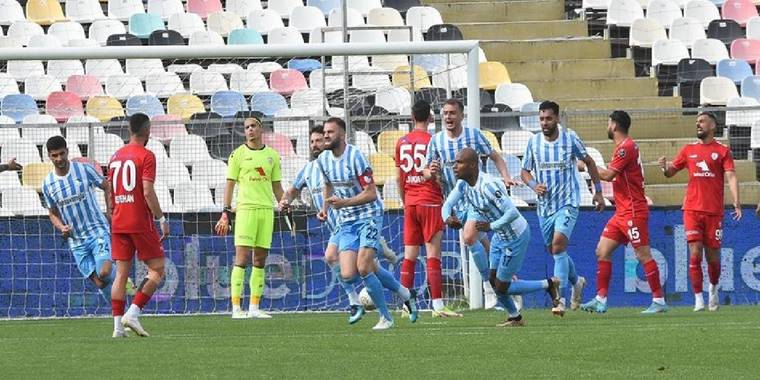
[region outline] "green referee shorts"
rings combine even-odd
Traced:
[[[257,209],[237,210],[235,221],[235,231],[234,236],[235,242],[235,246],[252,247],[270,249],[271,245],[274,226],[274,209]]]

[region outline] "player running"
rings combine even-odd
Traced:
[[[401,268],[401,284],[408,288],[413,288],[416,262],[421,245],[425,245],[427,260],[427,279],[433,306],[432,317],[461,317],[462,315],[452,311],[444,305],[442,298],[441,251],[443,224],[441,217],[443,198],[439,184],[432,179],[425,179],[422,172],[427,147],[431,137],[427,130],[431,117],[431,107],[426,101],[417,101],[412,108],[413,131],[400,138],[395,147],[395,160],[398,171],[397,179],[404,210],[404,219],[403,236],[405,248],[404,257]]]
[[[544,243],[554,260],[554,276],[560,278],[560,302],[551,310],[554,315],[563,316],[566,308],[565,295],[568,285],[572,285],[571,299],[574,307],[579,304],[585,279],[577,275],[573,261],[567,253],[567,246],[579,214],[580,190],[579,176],[576,165],[578,158],[585,163],[595,187],[594,202],[598,211],[604,210],[604,203],[598,171],[592,158],[587,154],[584,144],[573,131],[559,128],[559,105],[550,101],[543,101],[539,107],[539,117],[542,133],[534,135],[528,142],[523,159],[521,174],[522,181],[538,194],[538,206],[537,210]]]
[[[694,311],[704,311],[702,259],[706,254],[709,280],[708,310],[715,311],[719,308],[719,282],[721,271],[720,251],[723,231],[722,224],[724,209],[724,176],[727,180],[733,200],[734,210],[731,215],[735,221],[741,219],[742,212],[733,158],[730,149],[716,140],[714,136],[718,124],[715,115],[709,112],[701,112],[697,118],[696,125],[698,141],[684,146],[671,164],[667,162],[665,157],[660,157],[658,161],[665,176],[671,177],[684,168],[688,168],[689,179],[682,209],[685,233],[690,253],[689,271],[695,298]]]
[[[489,279],[499,300],[507,309],[508,319],[497,325],[502,327],[523,326],[524,320],[509,295],[520,295],[545,290],[549,293],[555,306],[559,303],[559,279],[555,277],[540,281],[513,280],[513,276],[520,270],[530,242],[530,231],[527,222],[510,200],[505,184],[501,180],[479,170],[479,157],[475,150],[465,147],[457,154],[455,164],[453,169],[458,180],[445,202],[442,215],[448,225],[453,228],[461,228],[462,224],[458,217],[452,213],[452,208],[463,200],[469,205],[468,213],[478,213],[476,225],[478,231],[486,232],[494,231],[489,257],[490,265]],[[475,220],[475,215],[468,215],[469,220]]]
[[[111,244],[110,227],[105,215],[101,211],[93,188],[97,187],[104,191],[106,199],[110,201],[110,187],[108,181],[89,164],[69,161],[66,140],[61,136],[53,136],[46,141],[48,156],[55,169],[45,177],[42,186],[42,192],[52,225],[60,232],[63,239],[67,242],[81,274],[95,285],[105,301],[111,304],[111,287],[115,274],[111,257]]]
[[[661,285],[658,265],[651,255],[648,232],[648,221],[649,211],[645,194],[643,170],[637,144],[629,136],[631,118],[626,112],[618,110],[610,114],[607,128],[608,136],[616,144],[612,159],[607,168],[598,168],[600,179],[613,183],[616,211],[605,227],[596,249],[597,260],[597,294],[595,298],[580,306],[583,311],[602,313],[607,312],[607,297],[612,268],[612,254],[620,246],[630,242],[645,273],[652,292],[653,302],[642,314],[649,314],[668,311],[668,307],[665,302]]]
[[[280,156],[274,149],[265,145],[262,139],[262,123],[256,118],[246,118],[244,122],[244,132],[247,141],[230,154],[228,161],[227,179],[223,201],[224,206],[223,211],[215,227],[217,234],[224,236],[229,232],[232,207],[233,192],[237,183],[239,187],[235,217],[236,227],[234,232],[235,258],[232,270],[230,287],[233,319],[253,318],[258,319],[268,319],[272,317],[260,309],[260,301],[264,291],[266,258],[271,245],[274,226],[274,202],[283,198]],[[240,305],[246,268],[248,264],[253,250],[253,266],[249,282],[251,293],[248,313],[242,310]]]
[[[321,153],[317,159],[317,164],[325,179],[323,194],[325,201],[317,216],[320,221],[327,221],[330,207],[336,210],[341,225],[335,238],[340,254],[341,277],[348,282],[354,284],[358,283],[360,275],[368,292],[381,317],[372,330],[384,330],[393,327],[394,323],[386,303],[382,288],[385,287],[397,293],[403,300],[410,313],[410,321],[415,322],[417,318],[416,294],[400,284],[387,270],[382,270],[376,260],[377,249],[383,224],[383,204],[374,182],[372,169],[366,158],[359,149],[345,141],[346,128],[343,119],[334,117],[327,120],[324,125],[325,151]]]
[[[154,182],[156,178],[156,164],[155,155],[145,147],[150,137],[150,120],[145,114],[137,113],[130,117],[130,139],[128,144],[116,151],[109,164],[108,177],[112,191],[108,207],[112,207],[112,259],[116,262],[117,270],[111,293],[114,322],[113,338],[125,337],[124,327],[128,327],[141,336],[145,337],[149,336],[138,320],[143,308],[150,299],[164,277],[164,252],[161,242],[169,236],[169,225],[162,211],[154,189]],[[138,288],[129,309],[125,312],[125,289],[135,252],[139,260],[143,261],[147,267],[147,274]],[[159,237],[154,220],[159,221],[162,235]]]
[[[464,114],[464,106],[459,100],[450,99],[445,102],[442,112],[445,130],[437,133],[432,138],[427,149],[423,175],[426,180],[435,179],[442,184],[444,195],[448,195],[454,188],[456,180],[453,168],[457,154],[465,147],[473,148],[480,156],[487,156],[492,160],[507,186],[515,184],[509,174],[503,157],[496,152],[480,130],[463,126]],[[476,220],[468,220],[467,216],[477,217],[478,213],[469,213],[467,204],[463,204],[454,208],[458,218],[463,224],[463,240],[469,251],[473,261],[481,274],[486,297],[486,308],[494,307],[495,299],[490,303],[488,298],[493,296],[493,291],[488,280],[489,275],[487,252],[488,241],[487,236],[482,236],[475,226]]]

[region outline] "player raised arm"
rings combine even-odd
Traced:
[[[664,156],[659,157],[658,162],[659,166],[664,175],[668,178],[672,177],[677,174],[680,170],[684,168],[686,163],[684,149],[682,149],[675,158],[673,162],[668,162],[666,157]]]
[[[12,158],[5,164],[0,164],[0,172],[11,170],[15,171],[20,170],[22,169],[22,165],[21,165],[16,162],[16,158]]]
[[[499,171],[506,186],[510,187],[519,184],[513,180],[509,172],[505,161],[501,155],[495,151],[492,151],[488,157],[493,161],[496,168]]]
[[[732,214],[733,219],[739,221],[742,217],[742,211],[740,198],[738,186],[738,179],[735,171],[726,171],[725,176],[728,183],[729,189],[732,196],[734,210]]]

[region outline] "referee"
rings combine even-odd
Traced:
[[[215,228],[217,234],[224,236],[230,231],[231,206],[235,185],[238,184],[238,191],[236,213],[236,226],[234,234],[235,260],[231,275],[232,319],[248,318],[267,319],[272,317],[259,309],[260,300],[264,290],[265,272],[265,263],[271,244],[274,225],[274,208],[275,198],[279,201],[282,197],[280,156],[274,149],[263,144],[262,137],[262,124],[258,118],[246,118],[244,124],[246,142],[229,155],[227,178],[224,196],[224,209]],[[253,265],[250,281],[251,296],[249,310],[245,314],[240,306],[246,267],[250,264],[251,251],[253,251]]]

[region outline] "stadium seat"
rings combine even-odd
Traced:
[[[197,113],[201,113],[206,111],[203,103],[201,99],[194,95],[188,94],[176,94],[169,97],[167,101],[167,114],[178,116],[185,120],[189,119],[192,114]]]
[[[14,94],[18,94],[20,93],[19,89],[18,84],[14,77],[11,76],[6,73],[0,73],[0,101],[7,95]]]
[[[174,190],[174,206],[183,212],[214,212],[218,211],[222,208],[215,204],[211,193],[208,188],[201,186],[196,186],[191,183],[186,186],[177,186]]]
[[[378,152],[389,155],[395,156],[395,148],[397,143],[400,138],[404,136],[408,132],[400,130],[384,130],[378,135],[377,140],[377,148]]]
[[[22,186],[18,174],[14,171],[6,171],[0,173],[0,192],[4,192],[10,190],[19,190]]]
[[[24,117],[28,115],[32,115],[40,113],[34,100],[31,96],[24,94],[11,94],[6,96],[2,99],[2,103],[0,106],[0,114],[12,118],[17,123],[21,123]]]
[[[310,6],[297,6],[292,9],[289,18],[289,27],[293,27],[302,33],[308,33],[314,29],[326,27],[326,21],[323,12],[318,8]]]
[[[185,45],[184,40],[182,36],[179,32],[172,30],[157,30],[152,32],[148,38],[148,45],[157,45],[161,46],[174,45]]]
[[[49,48],[54,49],[64,47],[63,43],[56,37],[52,35],[37,35],[31,37],[27,46],[27,47],[32,48]]]
[[[46,101],[46,113],[55,117],[60,122],[64,122],[72,116],[84,115],[84,111],[81,98],[78,94],[68,91],[63,91],[59,92],[52,92],[48,97]]]
[[[105,85],[106,94],[120,100],[125,100],[130,97],[133,96],[143,95],[145,92],[142,86],[142,84],[139,78],[128,74],[121,75],[114,75],[109,77],[106,82]]]
[[[414,61],[415,65],[422,67],[426,72],[431,73],[437,72],[444,71],[449,67],[449,63],[445,54],[423,54],[419,55],[414,55]]]
[[[505,153],[501,155],[505,162],[506,166],[511,178],[516,180],[520,180],[521,165],[522,167],[521,160],[517,156],[512,154]],[[489,157],[486,164],[486,171],[490,174],[497,177],[501,177],[501,174],[496,167],[493,161]]]
[[[250,13],[255,10],[262,10],[261,0],[227,0],[226,3],[226,11],[235,13],[242,18],[247,18]]]
[[[237,29],[242,29],[244,25],[240,17],[236,14],[232,12],[217,12],[209,15],[207,21],[207,26],[209,31],[212,31],[217,33],[223,37],[228,37],[231,31]]]
[[[741,96],[744,97],[753,98],[760,101],[760,76],[753,75],[745,78],[741,83]]]
[[[151,131],[151,138],[161,142],[163,144],[168,144],[175,138],[179,136],[185,136],[189,134],[181,117],[174,115],[159,115],[151,117],[151,122],[152,126]]]
[[[274,116],[277,111],[288,107],[286,99],[278,93],[270,91],[263,92],[256,92],[251,95],[251,111],[258,111],[262,113],[266,116]]]
[[[186,125],[188,133],[200,136],[208,140],[208,139],[222,135],[229,135],[231,131],[230,124],[226,124],[222,116],[214,112],[205,112],[201,113],[196,113],[191,116],[190,120]],[[244,111],[246,112],[239,112],[235,117],[241,120],[252,114],[257,117],[261,117],[260,114]],[[211,141],[207,145],[212,146]]]
[[[210,14],[223,11],[224,10],[220,0],[187,0],[187,13],[193,13],[198,14],[202,19],[206,19]]]
[[[230,31],[229,36],[227,42],[228,45],[259,45],[264,44],[263,38],[259,32],[253,29],[242,28],[244,29],[237,29]]]
[[[432,85],[426,71],[419,66],[415,65],[414,68],[414,82],[412,86],[412,76],[410,76],[410,66],[402,66],[395,68],[394,72],[392,75],[392,85],[409,90],[413,87],[416,89],[428,87],[431,87]]]
[[[347,13],[347,26],[350,27],[357,26],[361,26],[365,25],[364,18],[360,11],[349,7]],[[336,8],[331,10],[328,16],[328,27],[335,27],[342,26],[343,24],[342,8]]]
[[[125,33],[123,34],[113,34],[107,37],[106,42],[106,46],[142,46],[142,41],[138,37],[129,33]]]
[[[88,33],[89,38],[96,40],[101,46],[105,46],[110,35],[121,34],[126,34],[126,29],[121,21],[111,19],[105,19],[101,20],[97,20],[91,23]]]
[[[56,22],[49,27],[47,32],[49,36],[55,36],[64,46],[68,46],[71,40],[82,39],[86,38],[84,29],[79,22],[66,21],[68,22]]]
[[[244,71],[244,70],[239,64],[233,63],[215,63],[211,64],[207,67],[207,71],[210,72],[217,73],[225,75],[230,75],[235,72]]]
[[[717,62],[723,59],[728,59],[729,55],[725,45],[720,41],[716,39],[702,39],[694,41],[692,49],[692,58],[696,58],[703,59],[713,65],[717,64]]]
[[[85,100],[93,96],[97,96],[105,94],[101,83],[94,75],[70,75],[66,82],[66,91],[76,94],[82,99]]]
[[[684,17],[690,17],[699,21],[702,25],[704,29],[707,29],[713,20],[718,20],[721,18],[719,10],[713,2],[708,0],[689,0],[684,9]]]
[[[753,17],[758,16],[758,12],[752,0],[726,0],[722,6],[722,18],[736,21],[741,26],[745,26],[748,20]]]
[[[44,145],[49,138],[54,136],[61,135],[61,130],[57,126],[57,120],[50,115],[42,114],[35,115],[27,115],[22,121],[21,135],[23,140],[31,143],[35,145]],[[43,127],[40,125],[54,125],[50,127]]]
[[[714,76],[714,71],[709,62],[703,59],[697,58],[693,58],[689,59],[687,58],[681,60],[678,65],[677,72],[677,81],[679,84],[683,83],[694,82],[699,83],[703,79],[707,77]]]
[[[193,72],[190,76],[190,88],[192,93],[202,95],[211,95],[219,91],[228,91],[227,83],[222,74],[213,72],[205,71]]]
[[[24,187],[15,191],[3,193],[3,210],[18,216],[40,216],[47,215],[48,213],[47,209],[43,208],[41,204],[37,189],[30,187]],[[34,178],[39,180],[39,184],[35,184],[38,189],[41,185],[42,181],[44,177]],[[25,173],[28,170],[31,172],[32,168],[28,169],[25,169]],[[52,170],[52,165],[48,165],[49,169]]]
[[[644,18],[640,19],[634,20],[631,26],[629,37],[629,45],[633,47],[635,46],[645,48],[651,48],[654,42],[658,40],[662,40],[667,38],[665,28],[656,20],[648,18]]]
[[[318,8],[322,13],[323,17],[327,18],[326,17],[332,9],[341,8],[342,6],[342,0],[307,0],[306,3],[307,6],[314,7]]]
[[[365,155],[369,158],[370,166],[372,167],[374,180],[377,185],[382,186],[386,183],[390,182],[394,182],[398,172],[393,156],[380,153],[369,154],[365,153]]]
[[[669,28],[673,22],[675,20],[683,17],[680,7],[674,1],[668,0],[650,0],[646,9],[646,19],[654,20],[664,27]]]
[[[369,58],[366,56],[355,56],[348,56],[348,64],[349,70],[353,67],[366,67],[370,66],[369,62]],[[342,69],[345,63],[344,60],[344,56],[331,56],[331,65],[333,69]],[[417,66],[422,72],[426,72],[423,68]]]
[[[71,75],[84,75],[84,68],[82,62],[79,60],[49,60],[47,66],[47,74],[55,78],[60,83],[66,82]]]
[[[281,162],[281,167],[282,176],[281,180],[283,188],[286,189],[289,185],[287,184],[292,184],[295,180],[299,170],[309,163],[309,159],[301,157],[292,156],[285,161]]]
[[[656,67],[659,65],[677,65],[680,60],[684,58],[690,58],[688,50],[682,42],[678,40],[657,40],[652,47],[652,66]]]
[[[150,73],[146,78],[146,93],[154,95],[160,98],[167,98],[175,94],[181,93],[186,91],[182,81],[176,73],[170,72],[165,72],[163,73]]]
[[[189,39],[189,46],[225,46],[224,39],[218,33],[211,31],[197,31],[192,34]]]
[[[533,102],[533,97],[531,92],[526,85],[518,83],[508,83],[504,84],[500,84],[496,89],[495,94],[495,102],[508,105],[513,110],[518,110],[525,104]]]
[[[139,95],[135,96],[131,96],[127,99],[126,106],[126,115],[130,116],[137,113],[142,113],[152,118],[153,117],[166,114],[165,113],[163,106],[158,98],[153,95]]]
[[[17,61],[11,60],[12,61],[7,61],[6,72],[12,76],[18,81],[25,81],[28,77],[33,76],[45,75],[45,70],[42,61],[34,60]]]
[[[750,148],[752,149],[756,149],[760,148],[760,120],[755,120],[752,125],[750,133]]]
[[[285,27],[281,28],[276,28],[269,31],[268,36],[267,44],[269,45],[286,44],[291,45],[304,44],[303,36],[296,28],[290,27]]]
[[[160,15],[149,13],[138,13],[140,14],[135,14],[130,17],[128,28],[129,33],[146,40],[151,34],[152,32],[165,29],[164,23]]]
[[[176,13],[178,14],[171,15],[168,20],[168,29],[177,31],[185,38],[189,38],[193,33],[206,30],[203,21],[200,16],[194,13]]]
[[[388,110],[389,112],[402,115],[408,115],[411,111],[411,96],[406,87],[394,87],[380,90],[375,93],[375,104]]]
[[[98,162],[105,163],[109,162],[114,153],[124,145],[124,142],[120,136],[108,133],[103,133],[105,134],[95,136],[93,146],[91,146],[92,151],[90,152],[89,156],[93,158]]]
[[[0,147],[4,146],[8,144],[13,144],[20,139],[20,133],[19,129],[15,125],[15,121],[11,118],[4,115],[0,115]]]
[[[301,72],[291,69],[283,69],[281,70],[276,70],[270,74],[270,88],[274,91],[283,95],[290,95],[294,92],[299,90],[309,88],[305,78]]]
[[[277,1],[268,2],[267,9],[274,11],[277,15],[283,19],[288,19],[293,9],[300,6],[303,6],[303,0],[279,0]]]
[[[4,36],[1,32],[0,34],[0,48],[4,49],[9,48],[19,48],[23,47],[21,41],[13,37]]]
[[[89,98],[86,105],[86,111],[87,115],[97,118],[102,122],[107,122],[113,118],[125,117],[125,114],[120,102],[116,98],[109,96],[94,96]]]
[[[302,59],[296,58],[291,58],[287,63],[287,69],[294,69],[303,73],[307,73],[321,69],[321,61],[311,58],[306,58]]]
[[[498,152],[496,153],[501,153],[502,150],[499,141],[496,137],[493,132],[486,130],[482,130],[481,132],[487,140],[491,145],[494,151]]]
[[[253,29],[257,31],[262,35],[268,35],[271,30],[281,28],[285,28],[282,19],[277,12],[271,9],[264,9],[262,10],[253,10],[248,16],[246,20],[247,28]]]
[[[26,20],[20,20],[12,23],[9,27],[6,34],[9,37],[11,37],[17,40],[24,46],[28,45],[29,42],[32,36],[39,35],[44,35],[43,28],[37,23]]]
[[[673,21],[669,33],[669,39],[682,41],[687,48],[691,48],[695,40],[706,38],[705,32],[700,22],[697,20],[689,18],[680,18]]]
[[[278,111],[274,116],[273,125],[274,132],[280,134],[288,136],[292,140],[298,140],[299,137],[309,134],[309,113],[301,109],[283,109]]]
[[[0,160],[5,163],[11,159],[15,158],[18,163],[25,166],[32,164],[41,162],[40,154],[36,146],[30,142],[22,139],[14,142],[3,145],[2,153],[0,156]]]
[[[96,77],[101,83],[106,82],[111,75],[123,75],[124,73],[120,63],[117,59],[88,59],[85,64],[85,70],[86,74]]]
[[[244,96],[240,92],[234,91],[217,91],[211,96],[210,105],[211,111],[219,114],[224,117],[233,117],[240,111],[248,111],[248,104]]]
[[[55,78],[49,75],[42,75],[40,76],[32,76],[27,78],[24,83],[24,93],[31,96],[36,100],[45,100],[50,93],[56,91],[63,91],[60,82]]]
[[[24,12],[20,2],[13,0],[8,0],[0,2],[0,25],[10,25],[17,21],[25,20]]]
[[[171,15],[179,13],[184,13],[185,11],[183,4],[181,0],[147,0],[147,12],[152,14],[159,15],[163,20],[167,20]]]
[[[126,74],[133,76],[142,81],[146,81],[148,77],[153,74],[161,74],[166,73],[161,59],[126,59]]]
[[[435,87],[431,87],[427,88],[423,88],[415,91],[414,96],[414,101],[424,101],[428,102],[431,106],[434,113],[439,113],[448,97],[447,92],[445,88]]]
[[[380,8],[374,8],[369,10],[367,17],[367,24],[377,26],[404,26],[405,24],[403,19],[399,11],[393,8],[382,7]]]
[[[352,75],[352,87],[363,90],[374,91],[391,86],[391,82],[390,77],[379,68],[365,67],[357,67],[356,71],[366,72],[369,74],[356,74]]]
[[[169,144],[169,150],[170,158],[182,162],[186,165],[190,165],[195,162],[201,162],[211,159],[205,142],[203,138],[197,135],[187,134],[187,132],[183,135],[173,135]]]
[[[99,43],[95,40],[93,39],[85,38],[83,39],[78,39],[70,40],[68,46],[71,47],[82,47],[91,48],[100,47]]]
[[[709,77],[702,80],[700,86],[700,105],[726,105],[729,100],[739,96],[736,86],[731,79],[724,77]]]
[[[755,40],[760,39],[760,15],[752,18],[747,22],[746,27],[746,38]]]
[[[606,25],[615,25],[621,27],[630,27],[635,19],[644,18],[644,14],[641,6],[637,0],[610,0],[607,10]]]
[[[129,20],[132,15],[146,12],[142,0],[108,0],[108,18],[123,21]]]
[[[289,137],[278,133],[268,132],[264,132],[262,135],[262,139],[265,144],[271,147],[277,151],[283,159],[282,162],[286,160],[296,156],[294,149]]]
[[[60,3],[56,0],[28,0],[26,3],[26,15],[28,20],[41,25],[49,25],[61,21],[66,21],[66,18],[63,13]]]
[[[721,77],[729,78],[738,86],[745,78],[753,75],[752,69],[746,61],[734,59],[725,59],[720,61],[719,61],[716,67],[716,76]]]
[[[154,153],[157,162],[162,161],[169,159],[168,154],[165,147],[163,143],[159,142],[156,138],[151,137],[147,143],[146,146],[147,149]]]
[[[531,102],[523,105],[519,110],[522,113],[530,113],[533,115],[524,115],[519,117],[519,125],[522,130],[528,131],[532,133],[537,133],[540,129],[540,124],[538,116],[540,102]]]
[[[245,70],[243,71],[233,72],[230,76],[230,85],[229,83],[230,90],[239,92],[245,95],[249,95],[255,92],[269,91],[269,86],[264,76],[259,72],[252,70]]]
[[[329,74],[324,77],[324,86],[328,92],[343,88],[343,80],[342,76],[338,75],[333,75],[341,73],[341,70],[329,69],[325,69],[324,72]],[[318,70],[310,73],[309,78],[309,87],[313,89],[320,89],[323,87],[322,78],[323,80],[322,70]]]
[[[740,38],[733,41],[730,46],[730,52],[733,59],[745,60],[751,62],[753,62],[760,59],[760,40],[756,40]]]
[[[183,162],[170,158],[168,159],[157,162],[156,169],[156,183],[169,188],[169,189],[174,190],[183,186],[187,186],[192,182],[187,168]]]
[[[407,12],[411,7],[416,6],[421,6],[421,0],[383,0],[384,6],[396,9],[400,12]]]
[[[100,121],[96,118],[90,116],[80,115],[72,116],[66,121],[65,130],[67,142],[74,144],[88,144],[89,142],[90,129],[93,129],[93,136],[105,133],[104,128],[100,125]]]
[[[502,149],[504,153],[511,154],[519,157],[523,156],[529,140],[534,134],[525,130],[507,130],[502,134],[501,141]]]
[[[462,40],[464,39],[463,34],[459,28],[455,25],[451,24],[437,24],[430,27],[424,37],[426,41],[443,41]]]
[[[427,31],[432,26],[438,24],[444,24],[441,15],[437,9],[427,6],[416,6],[408,9],[406,13],[406,25],[411,26],[422,32]]]
[[[350,8],[355,9],[360,12],[363,17],[367,17],[369,13],[372,9],[380,8],[383,6],[380,0],[347,0],[347,7]]]
[[[510,77],[506,67],[500,62],[486,62],[480,63],[479,76],[479,85],[481,89],[490,90],[495,90],[500,84],[511,83]]]

